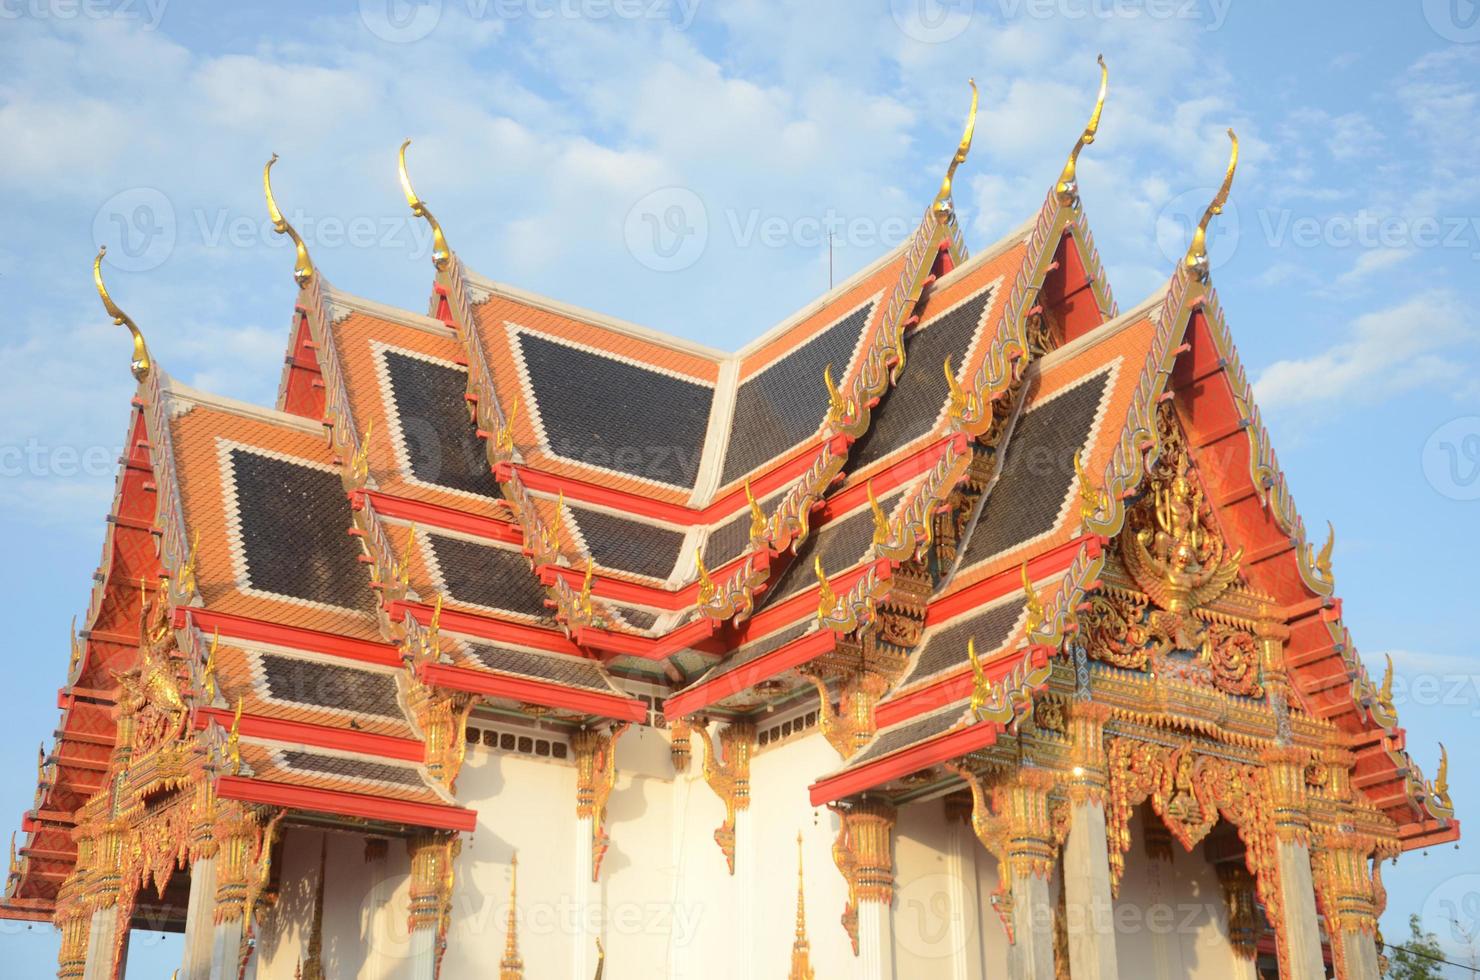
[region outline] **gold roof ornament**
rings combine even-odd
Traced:
[[[120,309],[112,299],[103,280],[101,269],[101,263],[106,251],[106,244],[99,248],[93,267],[93,276],[97,291],[101,299],[106,312],[112,317],[115,325],[125,326],[130,332],[133,342],[133,355],[130,366],[133,374],[138,381],[143,381],[151,369],[152,363],[142,332],[130,317]]]
[[[590,620],[593,614],[592,591],[594,572],[594,558],[588,555],[582,584],[578,599],[578,611],[586,620]]]
[[[818,619],[825,621],[831,615],[837,604],[837,597],[835,592],[828,581],[823,565],[821,555],[815,555],[814,560],[814,571],[819,584],[819,596]]]
[[[882,507],[875,493],[871,478],[866,485],[868,499],[871,510],[874,525],[872,542],[876,546],[888,543],[891,536],[891,530],[888,516]]]
[[[1394,670],[1394,664],[1391,654],[1387,654],[1385,671],[1377,697],[1379,704],[1390,714],[1394,713],[1395,709],[1393,698]]]
[[[1231,153],[1226,173],[1222,185],[1204,213],[1195,230],[1184,261],[1185,265],[1202,279],[1206,279],[1208,274],[1207,231],[1212,218],[1222,213],[1223,209],[1227,202],[1236,170],[1239,154],[1238,139],[1233,129],[1229,128],[1227,132],[1231,142]]]
[[[1103,55],[1098,55],[1097,60],[1101,70],[1101,78],[1097,101],[1086,127],[1073,148],[1055,188],[1055,192],[1060,204],[1066,207],[1072,207],[1078,203],[1079,197],[1077,183],[1077,160],[1082,149],[1095,141],[1107,93],[1108,71]]]
[[[835,425],[839,424],[851,414],[849,410],[849,399],[843,395],[832,376],[832,364],[828,363],[824,370],[824,382],[829,401],[827,420],[830,424]]]
[[[1431,787],[1434,795],[1438,801],[1446,807],[1451,805],[1448,783],[1448,761],[1447,750],[1442,742],[1439,745],[1441,754],[1438,771]]]
[[[439,223],[413,189],[406,166],[406,150],[412,140],[408,138],[400,145],[398,170],[400,182],[413,214],[426,220],[433,232],[433,264],[439,269],[443,268],[449,260],[451,254]]]
[[[702,547],[696,547],[695,552],[696,565],[700,585],[697,598],[700,605],[706,605],[716,594],[717,588],[703,560],[703,552]]]
[[[749,539],[753,547],[758,545],[765,540],[768,523],[765,514],[753,493],[750,480],[748,477],[744,484],[744,490],[751,518],[750,522]]]
[[[1073,461],[1078,484],[1079,502],[1081,522],[1085,527],[1093,522],[1098,512],[1104,507],[1108,510],[1108,495],[1103,489],[1096,487],[1084,464],[1082,451],[1075,454]]]
[[[1025,608],[1026,616],[1025,633],[1031,640],[1031,635],[1039,630],[1045,620],[1045,610],[1036,592],[1029,576],[1028,566],[1025,561],[1021,567],[1021,577],[1025,599]]]
[[[1328,537],[1325,543],[1315,558],[1314,564],[1317,571],[1323,579],[1334,587],[1334,577],[1332,569],[1332,556],[1335,538],[1334,525],[1328,520]]]
[[[800,831],[797,836],[798,858],[798,881],[795,936],[792,952],[791,967],[787,980],[815,980],[815,971],[810,962],[810,946],[806,933],[805,910],[803,846],[803,836]]]
[[[952,210],[952,182],[956,170],[967,158],[972,142],[978,106],[979,94],[974,78],[968,80],[972,91],[971,103],[962,138],[944,176],[933,205],[936,210],[943,213]]]
[[[983,712],[991,694],[991,688],[976,650],[973,636],[968,641],[967,653],[973,676],[973,685],[970,703],[970,709],[974,719],[978,721],[982,720]]]
[[[217,677],[217,655],[220,639],[219,627],[213,631],[212,639],[202,669],[202,676],[203,698],[204,704],[209,705],[214,702],[218,690]]]
[[[503,423],[498,427],[495,437],[495,447],[501,455],[512,457],[514,449],[514,423],[520,410],[521,404],[520,398],[516,392]]]
[[[499,980],[523,980],[523,963],[519,952],[517,932],[517,872],[518,864],[516,852],[511,859],[511,880],[504,958],[500,961]]]
[[[313,277],[315,271],[303,239],[284,217],[275,200],[270,180],[270,170],[280,157],[275,152],[263,168],[263,187],[269,215],[276,233],[288,236],[294,244],[296,257],[295,262],[294,277],[300,288],[304,288]]]
[[[235,775],[240,773],[242,766],[240,743],[240,724],[243,707],[243,698],[239,695],[237,699],[232,722],[227,737],[225,753],[225,759],[229,775]]]

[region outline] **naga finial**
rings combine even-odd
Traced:
[[[1448,761],[1447,750],[1442,742],[1439,744],[1441,755],[1438,770],[1432,788],[1435,797],[1446,805],[1450,804],[1448,781]]]
[[[818,618],[825,621],[833,612],[837,603],[837,597],[828,580],[823,565],[821,555],[815,555],[814,560],[814,572],[819,584],[819,595]]]
[[[754,495],[749,477],[744,484],[744,490],[750,515],[750,522],[749,539],[753,548],[765,541],[767,530],[767,520],[763,510]]]
[[[868,499],[872,514],[874,525],[872,543],[876,546],[885,544],[891,539],[891,530],[888,516],[882,507],[875,493],[872,480],[869,480],[866,486]]]
[[[434,264],[439,270],[445,266],[451,254],[439,223],[413,189],[406,166],[406,148],[411,144],[411,138],[406,138],[401,145],[399,152],[399,178],[405,195],[413,214],[426,220],[433,232],[433,258]]]
[[[1394,672],[1394,664],[1391,654],[1387,654],[1385,672],[1377,696],[1378,702],[1390,713],[1394,712],[1393,694]]]
[[[1108,72],[1103,55],[1098,55],[1097,60],[1101,70],[1101,78],[1098,96],[1095,107],[1085,128],[1075,145],[1062,172],[1055,189],[1059,202],[1066,207],[1073,207],[1078,201],[1079,197],[1077,187],[1077,160],[1082,149],[1095,141],[1107,92]]]
[[[824,384],[828,395],[829,405],[827,416],[827,422],[835,425],[842,422],[849,413],[849,400],[843,394],[832,376],[832,364],[828,363],[824,370]]]
[[[521,408],[521,401],[517,393],[511,401],[509,410],[503,423],[498,427],[495,437],[495,446],[500,455],[512,458],[514,450],[514,424]]]
[[[130,332],[133,342],[133,357],[131,361],[131,370],[137,380],[143,381],[150,371],[152,364],[142,332],[130,317],[120,309],[112,299],[103,280],[101,269],[101,263],[106,251],[106,245],[100,247],[94,262],[93,273],[96,288],[106,311],[113,319],[114,324],[125,326]]]
[[[1334,577],[1332,567],[1332,556],[1335,538],[1334,525],[1328,521],[1328,538],[1316,557],[1314,562],[1316,570],[1325,581],[1334,585]]]
[[[1207,230],[1213,217],[1222,213],[1223,209],[1227,202],[1237,165],[1239,153],[1237,136],[1231,127],[1227,132],[1232,144],[1230,157],[1225,177],[1217,193],[1205,212],[1195,230],[1184,262],[1186,266],[1205,278],[1207,274]]]
[[[236,704],[231,725],[226,739],[225,759],[230,774],[235,775],[240,773],[242,766],[240,743],[240,724],[243,708],[243,699],[239,694]]]
[[[1021,578],[1025,600],[1024,606],[1026,614],[1025,633],[1031,638],[1032,634],[1038,631],[1045,621],[1045,613],[1044,608],[1035,590],[1028,571],[1028,566],[1025,561],[1021,567]]]
[[[1105,495],[1103,491],[1096,487],[1085,466],[1082,451],[1075,454],[1073,461],[1078,484],[1081,522],[1086,526],[1093,522]]]
[[[974,78],[968,80],[972,91],[970,107],[962,138],[944,176],[933,205],[938,212],[945,213],[952,209],[952,182],[957,167],[966,161],[972,142],[978,106],[979,94]]]
[[[949,415],[952,420],[962,420],[973,407],[971,395],[965,391],[957,379],[955,371],[952,366],[952,356],[948,354],[944,358],[943,371],[948,386],[949,400]]]
[[[289,236],[294,244],[296,255],[294,277],[300,288],[305,287],[312,278],[315,271],[303,239],[285,218],[275,200],[270,180],[270,171],[274,164],[280,158],[274,153],[264,167],[263,176],[263,187],[269,214],[275,233]]]
[[[979,658],[975,646],[974,636],[968,639],[967,655],[972,670],[973,684],[970,705],[973,716],[976,720],[981,720],[983,711],[990,694],[990,686]]]
[[[711,577],[703,559],[703,547],[696,547],[695,552],[696,567],[700,583],[697,597],[699,605],[706,605],[712,600],[717,590],[716,586]]]

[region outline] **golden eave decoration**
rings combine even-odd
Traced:
[[[398,172],[401,185],[413,214],[426,220],[433,232],[433,263],[439,270],[445,266],[451,254],[439,223],[413,189],[406,166],[406,150],[412,140],[407,137],[400,146]]]
[[[974,79],[968,79],[972,92],[971,103],[962,138],[944,176],[933,206],[937,211],[949,211],[952,206],[952,183],[956,169],[967,159],[972,143],[979,100],[979,92]]]
[[[108,315],[112,317],[114,324],[126,327],[130,332],[133,342],[133,356],[131,362],[131,370],[137,380],[143,381],[153,365],[142,332],[130,317],[118,307],[111,297],[104,282],[101,271],[101,264],[106,251],[106,246],[100,246],[93,267],[93,276],[97,291]]]
[[[1227,132],[1231,142],[1230,158],[1222,185],[1204,213],[1195,230],[1184,261],[1185,265],[1202,277],[1207,276],[1207,231],[1213,217],[1222,213],[1223,209],[1227,202],[1236,170],[1239,153],[1238,139],[1233,129],[1229,128]]]
[[[263,181],[264,193],[269,214],[275,233],[286,235],[294,242],[296,256],[294,277],[300,288],[305,287],[313,277],[315,271],[304,242],[300,235],[285,218],[277,204],[272,189],[270,175],[271,169],[279,157],[274,153],[263,169]]]
[[[1097,60],[1101,70],[1101,79],[1096,105],[1084,130],[1074,147],[1055,187],[1055,193],[1060,203],[1066,207],[1073,207],[1079,199],[1077,187],[1077,160],[1083,148],[1093,143],[1096,137],[1107,92],[1108,72],[1103,55],[1099,55]]]

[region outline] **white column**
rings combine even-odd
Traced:
[[[212,929],[216,885],[215,862],[213,858],[198,858],[191,866],[190,891],[187,912],[181,980],[209,980],[211,963]]]
[[[755,907],[756,852],[753,839],[753,823],[748,809],[737,809],[735,826],[736,842],[736,871],[735,878],[737,907],[740,913],[737,925],[736,975],[744,977],[756,976],[753,969],[754,923],[759,911]]]
[[[1325,974],[1308,846],[1296,840],[1280,840],[1277,847],[1284,926],[1290,961],[1283,965],[1288,974],[1287,980],[1324,980]]]
[[[231,921],[215,923],[212,929],[212,947],[209,980],[237,980],[240,968],[241,947],[245,922],[242,917]]]
[[[595,940],[601,933],[591,931],[599,922],[592,906],[597,892],[593,882],[593,844],[594,822],[591,816],[579,816],[575,823],[573,900],[576,908],[575,934],[571,938],[574,978],[589,978],[594,970]]]
[[[410,932],[408,939],[409,967],[409,980],[434,980],[435,972],[435,954],[436,932],[431,929],[417,929]],[[496,947],[490,949],[489,956],[494,967],[497,962],[491,959],[498,951]],[[489,975],[493,975],[491,968]]]
[[[858,912],[859,952],[857,962],[859,980],[891,980],[895,977],[891,905],[876,901],[860,901]],[[750,976],[745,973],[737,973],[737,976]]]
[[[1105,818],[1102,803],[1088,798],[1072,805],[1070,830],[1062,856],[1070,972],[1074,980],[1118,980],[1118,973]]]
[[[1013,901],[1012,916],[1014,939],[1008,953],[1009,973],[1014,980],[1055,980],[1053,945],[1053,909],[1049,894],[1048,878],[1031,872],[1021,873],[1013,867],[1011,892]]]
[[[979,884],[976,862],[977,842],[970,826],[970,803],[966,804],[963,814],[952,801],[957,797],[950,797],[946,803],[948,834],[946,858],[950,904],[948,924],[952,954],[950,973],[951,980],[983,980],[984,959],[979,926]]]
[[[1381,980],[1376,945],[1374,936],[1359,930],[1344,930],[1340,937],[1346,961],[1346,976],[1340,980]]]
[[[117,974],[114,970],[114,953],[119,925],[117,907],[107,906],[93,911],[91,919],[86,964],[83,976],[84,980],[121,980],[124,970],[126,953],[119,953]]]

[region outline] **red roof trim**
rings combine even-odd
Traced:
[[[647,719],[647,707],[643,702],[619,695],[583,690],[531,679],[442,664],[422,664],[417,673],[423,682],[438,687],[583,712],[619,720],[643,722]]]
[[[351,506],[355,510],[362,509],[367,498],[378,515],[385,518],[412,521],[423,526],[471,535],[490,540],[517,545],[523,545],[523,531],[515,524],[470,513],[442,505],[399,497],[372,490],[357,490],[348,494]]]
[[[419,740],[337,728],[290,720],[243,714],[238,729],[242,736],[299,744],[321,748],[419,763],[424,760],[423,743]],[[199,708],[193,723],[196,730],[204,730],[212,720],[227,730],[233,723],[233,712],[218,708]]]
[[[397,667],[401,665],[401,656],[398,648],[392,644],[343,636],[305,628],[274,623],[207,609],[179,607],[175,609],[173,622],[176,629],[184,627],[187,621],[208,634],[217,630],[225,637],[277,645],[376,665]]]
[[[829,629],[824,628],[798,638],[728,673],[669,698],[664,704],[664,715],[670,721],[699,710],[746,689],[761,681],[803,664],[835,648],[838,634]]]
[[[575,656],[583,656],[582,651],[561,632],[526,624],[503,620],[490,616],[444,607],[440,615],[440,627],[446,630],[493,641]],[[430,624],[434,610],[429,604],[402,600],[388,604],[388,612],[393,620],[400,620],[409,613],[424,627]]]
[[[477,825],[477,814],[474,810],[446,805],[391,799],[374,795],[288,784],[237,776],[222,775],[217,778],[217,798],[373,820],[384,823],[397,823],[434,829],[472,832]]]
[[[1001,726],[984,722],[953,730],[933,739],[850,770],[822,779],[808,788],[812,806],[820,806],[869,789],[927,767],[992,745],[1003,730]]]

